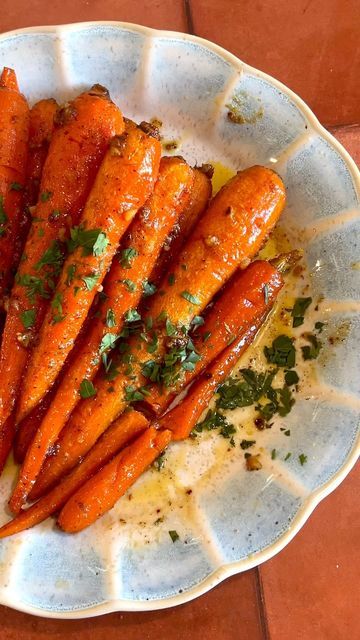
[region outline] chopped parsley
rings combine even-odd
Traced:
[[[299,461],[302,467],[307,461],[307,456],[303,453],[301,453],[298,457]]]
[[[82,255],[85,256],[91,255],[98,256],[104,252],[109,242],[102,230],[97,228],[93,229],[84,229],[81,224],[70,229],[70,238],[67,242],[67,246],[69,253],[74,252],[78,247],[83,249]]]
[[[168,284],[171,286],[173,286],[175,282],[175,275],[176,274],[172,273],[168,276]]]
[[[245,450],[251,447],[256,444],[256,441],[254,440],[250,440],[242,439],[242,442],[241,440],[240,445],[241,449]]]
[[[108,308],[106,314],[105,323],[108,328],[112,328],[116,326],[116,319],[114,310],[112,308]]]
[[[179,541],[179,535],[176,530],[171,530],[168,532],[171,539],[174,544],[178,539]]]
[[[47,202],[50,198],[52,196],[52,192],[50,191],[45,191],[40,194],[40,198],[41,202]]]
[[[298,384],[299,380],[299,377],[296,371],[294,370],[290,370],[285,372],[285,382],[287,386],[292,386]]]
[[[145,280],[142,284],[143,290],[143,294],[145,297],[149,297],[155,294],[157,289],[156,285],[150,282],[146,281]]]
[[[312,301],[312,297],[305,297],[307,298],[300,297],[295,300],[295,303],[291,313],[293,320],[293,327],[295,328],[302,325],[304,321],[304,316],[307,309],[310,305]]]
[[[96,395],[96,389],[91,381],[87,379],[83,379],[80,385],[79,391],[81,398],[85,399],[88,398],[92,397]]]
[[[200,299],[197,296],[190,293],[189,291],[185,290],[186,291],[182,291],[180,295],[186,300],[192,304],[197,305],[201,304],[200,303]]]
[[[87,290],[90,291],[95,287],[99,279],[99,274],[91,274],[93,275],[84,276],[82,277],[82,281],[83,281]]]
[[[111,349],[115,346],[117,340],[117,336],[114,334],[110,333],[106,333],[103,337],[100,343],[99,348],[99,353],[100,355],[107,351]]]
[[[121,281],[129,292],[134,292],[136,289],[136,284],[130,279],[125,279]]]
[[[47,299],[51,296],[45,287],[44,281],[40,278],[26,274],[16,276],[16,282],[21,286],[27,289],[26,294],[28,298],[32,303],[34,302],[36,294],[45,299]]]
[[[130,269],[133,261],[138,254],[138,252],[135,248],[129,247],[128,248],[121,250],[119,256],[119,260],[122,267],[126,269]]]
[[[40,271],[43,267],[47,266],[52,268],[52,274],[55,276],[59,275],[61,270],[63,259],[63,255],[60,244],[56,239],[45,252],[35,266],[36,271]]]
[[[10,190],[15,191],[19,191],[23,190],[24,186],[17,182],[12,182],[10,185]]]
[[[34,326],[35,321],[36,317],[36,313],[34,309],[30,309],[23,311],[20,316],[21,320],[21,321],[25,329],[28,329]]]
[[[136,309],[129,309],[125,314],[124,318],[126,322],[131,323],[142,320],[141,319],[141,316]]]
[[[239,371],[243,379],[236,379],[231,377],[218,388],[219,397],[217,401],[217,407],[224,409],[233,409],[240,407],[251,406],[263,396],[267,396],[277,370],[271,370],[265,373],[257,373],[251,369],[243,369]]]
[[[209,410],[203,420],[197,424],[193,430],[194,434],[212,430],[219,429],[219,434],[226,439],[230,439],[232,435],[236,433],[236,429],[226,418],[223,414],[215,410]]]
[[[326,323],[325,323],[318,321],[315,324],[315,329],[318,333],[322,333],[323,327],[326,326]]]
[[[264,346],[264,353],[266,358],[269,363],[274,364],[281,367],[285,367],[290,369],[295,366],[296,356],[295,348],[292,339],[285,335],[279,335],[272,343],[272,347]]]
[[[8,217],[5,211],[4,204],[4,197],[2,194],[0,197],[0,237],[4,236],[6,230],[5,226],[8,221]]]
[[[290,452],[288,452],[285,457],[284,460],[285,461],[289,460],[292,455],[292,453]]]
[[[153,465],[157,471],[161,471],[164,468],[165,464],[165,452],[162,452],[156,459],[153,464]]]
[[[315,335],[310,333],[307,333],[303,335],[310,344],[311,345],[301,346],[302,355],[304,360],[312,360],[317,358],[319,354],[322,347],[322,344]]]
[[[67,266],[66,271],[67,275],[66,284],[68,286],[70,286],[74,279],[77,268],[76,264],[71,264]]]
[[[149,394],[150,393],[146,387],[145,386],[137,388],[131,385],[127,385],[129,386],[125,386],[125,401],[129,403],[140,401],[144,400]]]
[[[191,322],[191,325],[194,327],[202,326],[204,323],[205,322],[203,317],[201,316],[194,316],[194,317]]]
[[[276,459],[277,455],[276,449],[272,449],[271,455],[271,459],[274,460]]]
[[[64,318],[62,304],[62,295],[60,292],[56,292],[51,302],[51,307],[53,311],[53,314],[52,323],[55,324],[62,321]]]
[[[264,299],[265,305],[268,305],[269,301],[269,286],[267,283],[263,285],[263,289]]]

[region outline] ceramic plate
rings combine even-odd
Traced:
[[[317,385],[304,388],[285,424],[292,434],[286,439],[281,423],[257,436],[264,467],[255,473],[246,472],[238,435],[235,449],[229,452],[214,434],[172,447],[163,473],[151,469],[122,501],[95,526],[77,536],[67,536],[55,528],[52,520],[0,544],[0,603],[35,614],[58,617],[85,617],[118,610],[149,610],[177,605],[200,595],[230,575],[254,567],[280,551],[299,530],[319,501],[338,485],[354,464],[357,456],[360,397],[360,248],[359,174],[353,161],[339,143],[322,128],[307,106],[287,88],[211,43],[189,35],[157,31],[125,23],[87,23],[56,27],[32,28],[0,36],[0,64],[16,68],[21,88],[31,101],[52,95],[61,101],[72,97],[96,81],[106,86],[125,114],[137,120],[154,117],[162,120],[165,139],[179,141],[180,151],[191,163],[216,160],[232,171],[258,162],[275,168],[286,182],[288,201],[280,226],[296,246],[302,246],[311,277],[312,299],[321,299],[317,319],[326,323],[322,336],[323,343],[334,342],[330,349],[324,348],[315,366]],[[9,518],[4,507],[15,472],[10,463],[0,484],[0,522]],[[235,124],[228,118],[229,104],[240,107],[243,124]],[[173,544],[168,530],[177,530],[180,539]],[[299,464],[300,454],[307,455],[307,464]],[[276,449],[276,459],[269,454]]]

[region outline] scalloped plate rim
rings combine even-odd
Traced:
[[[319,503],[339,486],[355,465],[360,453],[360,434],[358,434],[350,453],[340,469],[323,485],[309,495],[295,516],[288,530],[274,542],[249,558],[229,563],[220,567],[197,585],[180,594],[159,600],[135,601],[119,599],[72,611],[52,611],[21,603],[17,603],[0,592],[0,604],[39,617],[59,619],[84,619],[115,612],[135,612],[160,610],[186,603],[205,593],[230,576],[249,570],[270,559],[282,550],[295,536],[305,523]],[[116,27],[156,38],[169,38],[197,43],[220,56],[241,72],[246,71],[266,81],[294,102],[313,130],[333,148],[343,160],[349,171],[358,195],[360,198],[360,172],[355,162],[346,150],[331,133],[324,128],[310,108],[297,94],[275,78],[249,65],[222,47],[206,39],[194,35],[176,31],[156,29],[133,23],[120,21],[87,21],[55,25],[35,26],[13,30],[0,34],[0,41],[23,35],[78,31],[104,26]]]

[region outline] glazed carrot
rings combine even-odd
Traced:
[[[127,490],[160,454],[167,446],[171,439],[171,431],[157,432],[153,427],[149,428],[124,450],[115,456],[112,460],[90,479],[70,498],[61,511],[58,520],[58,524],[65,532],[72,533],[80,531],[89,526],[105,513],[111,509]]]
[[[172,270],[174,279],[164,278],[160,292],[151,297],[146,319],[162,318],[156,338],[156,352],[151,357],[156,358],[162,357],[169,339],[164,316],[175,326],[183,325],[188,328],[192,319],[209,303],[213,296],[228,279],[239,265],[245,266],[250,257],[259,249],[281,212],[285,197],[282,182],[271,170],[260,167],[254,167],[238,174],[218,193],[201,219],[180,253]],[[39,496],[78,461],[91,447],[99,436],[124,409],[129,399],[128,390],[138,388],[148,383],[141,373],[142,365],[149,360],[148,343],[136,337],[130,344],[130,351],[135,357],[130,378],[127,372],[127,366],[120,367],[119,375],[109,382],[102,377],[95,378],[96,396],[82,401],[75,410],[61,435],[55,455],[47,461],[31,496]],[[191,278],[187,268],[191,264]]]
[[[33,440],[35,435],[47,412],[54,396],[53,389],[45,396],[45,397],[41,403],[34,408],[17,426],[14,442],[14,458],[16,462],[22,464],[25,458],[26,453]]]
[[[200,357],[192,370],[183,372],[183,376],[171,387],[155,385],[149,389],[149,395],[146,396],[145,401],[158,416],[162,413],[178,393],[201,373],[215,357],[216,358],[237,335],[246,333],[258,316],[262,315],[266,306],[265,300],[272,300],[283,284],[282,276],[272,264],[266,261],[255,261],[244,270],[239,270],[225,287],[205,317],[204,324],[196,329],[193,336],[193,341],[196,352]]]
[[[75,248],[66,259],[50,306],[44,320],[24,378],[18,408],[18,421],[22,420],[41,400],[54,382],[74,344],[99,287],[102,283],[122,236],[137,212],[143,205],[153,190],[159,167],[161,148],[160,141],[144,132],[140,127],[132,126],[121,136],[114,137],[102,163],[80,219],[80,226],[76,229]],[[53,433],[52,440],[58,435]]]
[[[38,198],[42,171],[47,154],[54,127],[54,120],[58,107],[57,103],[53,98],[41,100],[32,106],[30,111],[29,148],[25,193],[25,206],[30,207],[35,205]],[[31,220],[28,217],[23,225],[30,224]],[[25,233],[26,229],[21,232]]]
[[[15,72],[11,69],[4,68],[0,78],[0,302],[2,307],[4,303],[4,295],[8,294],[20,254],[19,229],[22,216],[22,206],[28,148],[29,124],[29,107],[24,97],[19,91]]]
[[[200,216],[206,208],[211,197],[212,191],[211,177],[212,175],[212,169],[211,165],[203,165],[203,167],[194,169],[194,181],[189,202],[182,213],[177,222],[173,227],[164,244],[163,248],[149,279],[153,283],[158,284],[163,276],[169,269],[171,263],[177,255],[190,234]]]
[[[208,405],[219,384],[228,376],[241,356],[253,340],[255,336],[275,302],[284,282],[281,274],[291,269],[301,256],[301,252],[295,251],[286,254],[282,254],[269,263],[273,270],[272,275],[266,274],[270,278],[266,294],[257,304],[253,310],[253,321],[240,327],[235,339],[222,351],[215,358],[191,387],[185,399],[157,421],[156,427],[160,429],[171,429],[174,441],[188,437],[204,410]],[[254,263],[261,267],[262,263]]]
[[[99,348],[105,355],[109,349],[100,345],[112,344],[112,336],[116,337],[124,322],[124,314],[128,309],[136,307],[143,293],[143,285],[147,280],[165,239],[169,231],[175,223],[188,201],[193,180],[193,172],[183,159],[175,158],[162,158],[160,165],[159,176],[152,195],[133,223],[119,253],[119,260],[115,260],[104,283],[104,292],[106,297],[99,310],[97,316],[92,321],[73,358],[67,371],[63,378],[41,426],[43,432],[48,428],[55,429],[59,433],[80,398],[79,387],[83,379],[92,380],[101,363]]]
[[[43,170],[40,191],[40,197],[36,207],[35,214],[11,295],[0,355],[0,376],[2,383],[0,394],[0,429],[13,408],[32,342],[43,318],[47,300],[62,261],[61,248],[58,241],[63,238],[69,228],[77,223],[82,209],[110,140],[115,135],[123,132],[123,119],[117,107],[111,102],[105,89],[97,85],[58,111],[56,118],[56,125]]]
[[[81,463],[50,492],[26,510],[20,512],[18,516],[0,528],[0,539],[14,534],[34,526],[59,510],[72,495],[96,472],[110,460],[122,447],[147,428],[148,422],[142,414],[136,411],[131,411],[123,414],[119,419],[115,421],[94,446]]]
[[[4,467],[11,449],[12,443],[15,433],[15,418],[14,414],[10,414],[6,420],[0,432],[0,474]]]

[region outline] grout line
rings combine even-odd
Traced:
[[[184,0],[184,7],[185,15],[187,23],[187,27],[188,31],[191,35],[195,35],[194,24],[191,6],[191,0]]]
[[[268,623],[265,598],[262,581],[260,570],[260,566],[254,567],[255,575],[256,594],[258,606],[258,610],[260,626],[263,638],[263,640],[271,640],[270,632]]]

